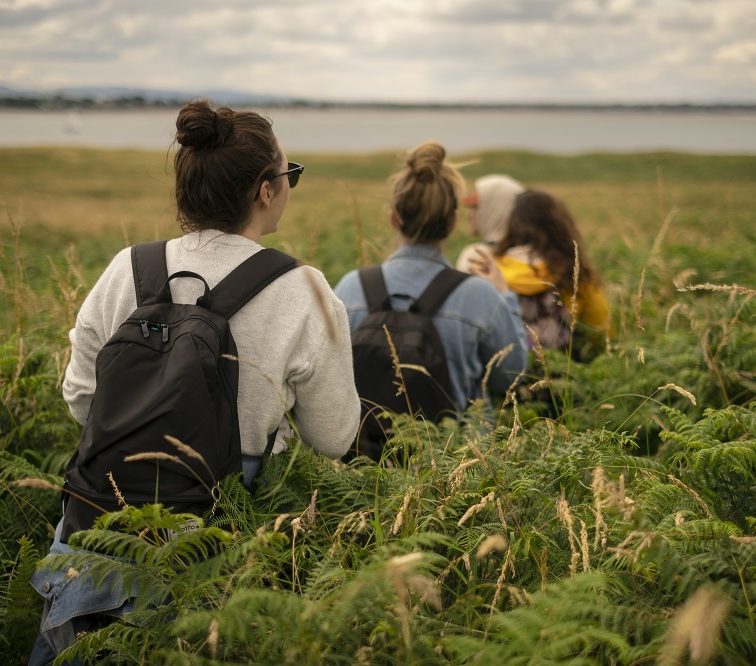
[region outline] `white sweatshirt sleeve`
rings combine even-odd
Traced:
[[[294,417],[304,443],[322,454],[332,458],[338,458],[346,452],[354,440],[359,426],[360,404],[354,383],[350,332],[344,305],[338,300],[323,276],[317,271],[307,269],[314,278],[310,285],[317,293],[319,328],[318,343],[305,371],[290,380],[296,396],[293,411]]]
[[[70,330],[71,356],[62,385],[63,396],[75,420],[81,424],[86,422],[96,385],[95,363],[98,353],[120,324],[136,306],[136,299],[131,271],[130,249],[120,251],[100,277],[84,301],[77,316],[74,328]]]

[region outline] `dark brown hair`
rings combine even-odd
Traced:
[[[391,204],[399,219],[400,231],[406,238],[415,243],[437,242],[446,238],[452,230],[457,208],[458,197],[464,186],[464,180],[456,169],[445,161],[446,151],[439,143],[427,142],[416,147],[407,154],[404,168],[391,177],[390,182],[393,187],[392,200]]]
[[[513,208],[508,219],[506,234],[496,247],[494,252],[498,256],[503,256],[508,249],[527,244],[533,253],[543,258],[559,292],[573,292],[573,274],[575,259],[575,243],[577,243],[580,264],[578,277],[579,283],[598,283],[599,277],[588,258],[574,220],[564,204],[545,192],[534,190],[527,190],[518,195],[515,199]]]
[[[206,100],[189,102],[179,112],[176,122],[176,141],[180,146],[174,159],[177,218],[185,232],[211,228],[230,233],[241,231],[249,222],[251,206],[263,182],[273,177],[281,165],[282,155],[269,120],[254,112],[237,112],[225,107],[215,111]]]

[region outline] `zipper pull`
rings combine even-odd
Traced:
[[[168,325],[163,324],[161,325],[162,331],[162,341],[163,343],[167,343],[169,339],[169,329]]]
[[[141,327],[142,333],[144,337],[145,338],[149,338],[148,320],[141,320],[139,323]]]

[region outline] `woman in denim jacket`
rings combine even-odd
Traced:
[[[439,272],[450,265],[442,253],[443,243],[453,230],[457,217],[458,200],[465,183],[458,171],[445,161],[445,149],[437,143],[425,142],[408,153],[404,167],[391,177],[392,193],[390,223],[400,236],[402,246],[381,265],[392,310],[408,310]],[[501,293],[490,283],[480,277],[471,277],[454,289],[433,318],[446,354],[453,398],[459,411],[463,411],[473,399],[481,397],[481,383],[488,361],[499,351],[512,344],[511,350],[499,363],[494,364],[487,385],[493,392],[503,393],[525,367],[527,358],[527,341],[516,296],[508,291]],[[334,292],[345,304],[352,334],[368,314],[367,302],[356,270],[342,277]]]

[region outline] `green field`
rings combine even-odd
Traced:
[[[544,380],[550,394],[546,404],[507,397],[491,406],[475,404],[464,422],[433,426],[404,419],[393,447],[385,464],[345,466],[319,458],[297,443],[268,467],[260,494],[250,498],[235,479],[226,480],[221,510],[204,529],[165,542],[157,528],[175,520],[153,508],[125,510],[131,536],[92,530],[83,540],[139,564],[120,565],[142,593],[143,606],[133,618],[82,636],[74,651],[90,663],[535,664],[756,664],[756,536],[756,339],[754,297],[756,269],[756,157],[661,153],[559,156],[495,152],[453,155],[469,181],[488,172],[507,173],[563,198],[575,216],[611,301],[616,334],[606,353],[585,364],[573,363],[555,352],[533,361],[525,385]],[[60,495],[32,478],[57,486],[79,433],[58,392],[67,356],[67,334],[82,298],[112,256],[128,243],[177,235],[169,153],[64,149],[2,149],[0,153],[0,516],[0,652],[10,664],[26,662],[42,604],[26,582],[59,517]],[[332,284],[355,265],[380,261],[396,242],[389,229],[386,177],[399,166],[400,155],[289,155],[306,166],[272,244],[321,269]],[[451,259],[470,239],[462,218],[446,249]]]

